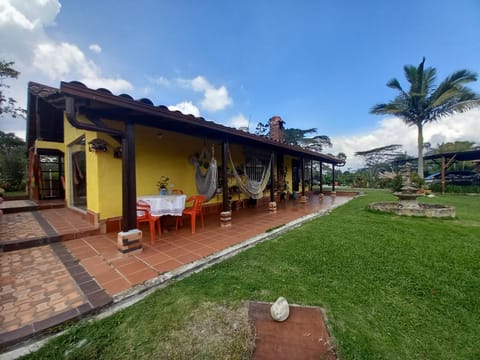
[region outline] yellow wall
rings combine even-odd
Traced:
[[[210,139],[200,138],[142,126],[135,126],[136,158],[136,178],[137,196],[152,194],[158,194],[157,182],[163,175],[169,177],[169,189],[180,188],[189,196],[197,193],[195,182],[195,167],[189,162],[192,156],[201,152],[205,146],[210,153],[213,147],[218,166],[222,166],[221,160],[222,148],[221,143]],[[85,135],[86,168],[87,178],[87,209],[99,215],[99,220],[122,216],[122,160],[113,157],[114,148],[121,145],[117,141],[105,134],[73,128],[65,118],[64,124],[65,144],[37,141],[36,148],[54,148],[65,152],[66,199],[69,204],[70,185],[71,181],[69,145]],[[88,152],[88,142],[96,138],[104,139],[108,144],[108,152]],[[245,164],[243,146],[232,144],[230,148],[234,164]],[[290,188],[292,175],[291,168],[291,158],[285,157],[284,165],[288,168],[287,178]],[[213,203],[222,201],[222,195],[220,192],[209,201]],[[117,122],[107,121],[108,126],[117,128],[122,125]],[[229,176],[228,181],[229,186],[236,185],[234,177]],[[241,194],[240,198],[248,198],[246,194]],[[226,166],[230,167],[230,160]],[[234,200],[238,198],[236,194]]]
[[[217,142],[208,139],[198,138],[162,130],[161,131],[141,126],[136,126],[136,164],[137,196],[152,194],[158,194],[157,182],[160,180],[161,176],[165,176],[169,178],[169,184],[168,189],[178,188],[183,190],[186,195],[193,195],[197,193],[195,181],[195,169],[194,165],[190,163],[190,158],[197,153],[200,153],[205,146],[211,154],[213,144],[214,150],[214,154],[218,165],[221,165],[221,145]],[[210,201],[215,202],[216,196]],[[160,132],[161,136],[157,136]]]
[[[38,140],[36,140],[35,143],[35,148],[38,149],[53,149],[65,152],[65,144],[63,143],[53,142]]]
[[[67,203],[71,206],[69,197],[71,180],[71,163],[68,149],[71,144],[83,136],[85,136],[85,142],[87,185],[87,209],[95,213],[99,214],[100,219],[105,219],[113,217],[120,216],[122,212],[122,195],[121,191],[122,181],[122,161],[113,157],[113,149],[120,145],[114,139],[107,135],[100,133],[78,129],[71,126],[65,118],[64,124],[65,142],[66,146],[65,157],[66,193]],[[100,138],[105,140],[108,144],[108,152],[90,152],[88,149],[88,143],[95,138]]]

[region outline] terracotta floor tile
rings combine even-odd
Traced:
[[[149,268],[146,264],[143,263],[139,260],[135,259],[135,261],[126,265],[122,266],[116,268],[118,272],[120,272],[123,276],[128,277],[129,275]]]
[[[162,242],[164,243],[160,243],[156,244],[153,246],[150,245],[152,248],[158,251],[164,251],[166,249],[171,249],[173,245],[174,248],[176,245],[172,243]]]
[[[217,251],[225,249],[227,247],[227,243],[221,240],[217,240],[217,241],[209,243],[209,247],[210,247]]]
[[[113,259],[110,263],[112,266],[117,268],[132,264],[138,263],[140,261],[133,256],[124,256],[126,257],[116,258],[118,259]]]
[[[84,266],[88,266],[93,264],[93,265],[101,263],[105,262],[104,261],[101,255],[98,255],[91,257],[82,261],[82,263]]]
[[[204,246],[202,247],[194,250],[191,252],[201,257],[205,257],[214,253],[218,251],[217,250],[213,248]]]
[[[158,273],[152,269],[148,268],[132,273],[129,274],[125,276],[130,283],[134,285],[143,283],[144,282],[157,276],[158,276]]]
[[[204,247],[204,244],[200,242],[192,242],[179,246],[189,251],[193,251]]]
[[[197,254],[191,253],[184,253],[180,255],[175,257],[176,258],[174,259],[183,264],[186,264],[192,262],[202,257]]]
[[[111,248],[109,249],[97,249],[97,250],[107,262],[114,261],[112,260],[118,259],[123,257],[124,255],[120,253],[116,247],[116,245],[111,245]]]
[[[171,248],[166,248],[162,250],[162,253],[174,258],[175,257],[179,254],[180,254],[185,250],[181,250],[183,249],[179,247],[169,247]]]
[[[101,260],[94,259],[97,261],[90,261],[86,263],[83,260],[81,263],[88,272],[94,276],[98,274],[106,272],[112,269],[111,268],[107,263],[106,263]],[[87,258],[89,259],[85,259],[85,261],[92,259],[93,258]]]
[[[130,282],[125,279],[121,277],[114,280],[106,282],[101,282],[101,287],[105,289],[109,295],[115,295],[130,288],[131,284]]]
[[[122,278],[122,277],[116,270],[112,269],[110,270],[105,272],[99,273],[97,273],[94,277],[97,282],[101,284],[108,282],[109,282]]]
[[[64,246],[69,250],[73,250],[79,248],[84,248],[88,246],[88,244],[82,239],[81,239],[74,241],[70,241],[64,242]]]
[[[73,254],[76,258],[80,260],[92,257],[98,255],[98,252],[97,252],[93,249],[90,247],[83,247],[81,248],[77,248],[72,250],[72,256]]]
[[[160,273],[162,273],[170,271],[182,265],[182,263],[174,259],[155,265],[154,268]]]
[[[172,257],[166,254],[162,253],[157,253],[146,257],[142,257],[142,260],[151,265],[156,265],[158,264],[172,259]]]

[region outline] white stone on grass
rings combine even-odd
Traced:
[[[289,314],[289,305],[287,301],[284,297],[279,297],[271,307],[270,310],[271,315],[273,319],[280,322],[284,321],[288,318]]]

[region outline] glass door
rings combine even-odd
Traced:
[[[81,209],[86,210],[87,206],[86,176],[86,164],[85,141],[85,137],[81,137],[69,146],[71,160],[70,163],[70,177],[71,181],[70,204]]]
[[[39,150],[40,175],[39,190],[39,195],[41,200],[50,199],[64,199],[65,194],[64,191],[64,157],[62,152]]]

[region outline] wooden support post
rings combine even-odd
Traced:
[[[222,210],[223,212],[230,211],[229,198],[228,200],[229,195],[228,186],[228,143],[224,140],[222,147],[222,164],[223,176],[223,180],[222,195],[223,193]]]
[[[446,157],[442,156],[441,161],[441,187],[442,195],[445,194],[445,175],[446,169],[445,158]]]
[[[320,192],[322,195],[323,191],[323,164],[320,160],[319,162],[319,167],[320,165],[319,169],[320,185]]]
[[[301,178],[302,192],[302,196],[305,196],[305,160],[303,156],[301,159]]]
[[[313,191],[313,182],[314,178],[313,173],[313,160],[310,160],[310,191]]]
[[[336,194],[335,181],[336,183],[335,178],[335,165],[336,164],[332,163],[332,193],[331,191],[332,196],[335,196]]]
[[[127,232],[132,229],[136,229],[136,179],[135,146],[135,132],[134,125],[131,121],[127,121],[125,128],[125,138],[122,139],[122,208],[122,231]]]
[[[270,181],[270,202],[274,202],[274,191],[275,187],[274,176],[275,165],[274,167],[276,157],[274,153],[273,152],[271,159]],[[275,206],[276,208],[276,205]]]

